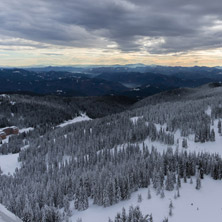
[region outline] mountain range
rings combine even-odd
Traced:
[[[137,99],[141,99],[160,92],[181,87],[196,87],[206,83],[222,81],[222,74],[221,69],[217,68],[201,67],[174,67],[152,66],[145,66],[141,64],[136,65],[95,67],[53,67],[33,68],[21,69],[0,69],[0,93],[16,93],[21,94],[44,95],[80,96],[93,96],[116,95],[121,95],[131,97]]]

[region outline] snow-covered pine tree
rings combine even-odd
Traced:
[[[166,179],[165,184],[165,189],[169,191],[172,191],[174,188],[174,176],[173,172],[169,171],[168,170]]]
[[[215,141],[215,133],[214,129],[211,129],[210,136],[210,141],[213,142]]]
[[[139,203],[143,202],[142,201],[142,195],[140,194],[138,194],[137,201]]]
[[[147,198],[150,199],[152,198],[150,188],[149,186],[148,189]]]
[[[196,188],[198,191],[201,187],[201,181],[200,174],[201,173],[197,172],[196,177]]]
[[[218,133],[221,135],[222,132],[221,127],[221,120],[218,121],[218,127],[217,125],[218,129]]]
[[[182,146],[183,148],[187,148],[188,147],[187,140],[186,138],[183,138],[182,142]]]

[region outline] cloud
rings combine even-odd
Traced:
[[[42,53],[43,55],[52,56],[61,56],[65,54],[60,53]]]
[[[8,45],[29,46],[39,48],[51,45],[62,47],[98,48],[108,50],[111,46],[125,52],[134,52],[143,50],[153,54],[180,53],[195,50],[200,50],[216,48],[221,46],[222,28],[222,5],[220,0],[197,0],[193,1],[189,0],[157,0],[153,1],[149,0],[70,0],[63,1],[59,0],[40,0],[36,1],[32,0],[9,0],[11,1],[0,1],[0,31],[1,35],[16,41],[0,41],[0,45]]]

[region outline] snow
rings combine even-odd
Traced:
[[[203,143],[197,142],[199,143],[194,142],[194,135],[189,135],[187,138],[187,142],[188,146],[187,150],[190,151],[202,152],[217,153],[221,155],[222,155],[222,137],[218,132],[218,127],[217,129],[218,121],[220,120],[215,120],[213,126],[211,126],[211,129],[214,129],[215,133],[215,141],[213,142],[207,142]],[[183,137],[180,136],[180,132],[178,130],[175,134],[175,140],[179,139],[179,148],[183,149],[182,146],[182,141]]]
[[[200,152],[219,153],[218,154],[222,155],[222,136],[218,135],[217,131],[216,133],[215,131],[216,137],[216,141],[212,142],[199,143],[201,142],[195,143],[194,140],[194,136],[190,139],[189,137],[188,141],[188,150]]]
[[[0,222],[22,222],[22,220],[21,220],[12,213],[6,209],[3,205],[0,204]]]
[[[212,110],[210,106],[208,106],[208,108],[205,112],[207,115],[211,117],[211,114]]]
[[[20,73],[20,71],[16,70],[17,71],[13,71],[13,73]]]
[[[7,139],[2,139],[2,144],[10,142],[9,141],[9,137],[12,135],[10,135],[5,138]],[[1,148],[1,143],[0,146]]]
[[[140,89],[138,88],[133,88],[133,91],[140,91]]]
[[[66,155],[64,155],[63,158],[62,163],[63,161],[63,164],[69,163],[72,159],[72,156]],[[74,159],[77,159],[75,156]]]
[[[28,144],[26,145],[22,147],[21,146],[21,150],[24,150],[29,148],[31,146]]]
[[[137,117],[131,117],[130,120],[134,123],[132,124],[136,124],[138,120],[139,119],[144,117],[142,116],[137,116],[139,117],[135,116]]]
[[[73,119],[66,121],[65,122],[58,125],[57,127],[64,127],[68,125],[73,124],[78,122],[87,121],[91,120],[91,118],[90,118],[85,114],[83,112],[80,116],[76,117]]]
[[[202,143],[198,142],[194,142],[194,135],[190,135],[187,137],[182,137],[180,134],[180,130],[177,130],[174,134],[175,145],[169,145],[162,143],[158,141],[152,141],[148,138],[144,140],[144,142],[139,144],[142,149],[142,147],[143,143],[149,147],[147,148],[151,148],[153,146],[160,152],[161,152],[167,149],[168,147],[172,147],[174,149],[178,148],[180,150],[186,150],[192,152],[203,152],[216,153],[222,155],[222,136],[220,135],[219,135],[217,127],[218,121],[219,120],[215,120],[213,126],[211,126],[211,130],[213,128],[215,132],[215,141],[213,142],[208,142]],[[182,147],[182,142],[183,138],[186,138],[187,140],[188,148],[186,148],[186,149]],[[163,125],[155,124],[158,131],[162,127],[164,130],[166,126],[165,124]],[[176,143],[177,139],[179,142],[179,144]]]
[[[9,174],[13,175],[13,172],[14,174],[16,168],[20,168],[20,163],[18,161],[19,154],[17,152],[16,154],[0,155],[0,167],[3,172],[3,174]]]
[[[0,94],[1,97],[6,98],[10,98],[10,96],[6,94]]]
[[[186,149],[189,153],[189,151],[194,152],[192,151],[199,152],[203,152],[216,153],[222,155],[222,136],[218,132],[218,119],[216,119],[210,129],[214,129],[215,133],[215,141],[213,142],[209,141],[204,143],[198,142],[194,142],[194,135],[190,135],[187,137],[182,137],[180,133],[180,129],[175,132],[174,131],[174,136],[175,144],[173,145],[169,145],[162,143],[158,141],[152,141],[148,138],[147,138],[141,143],[138,145],[142,148],[143,143],[149,147],[147,148],[152,148],[153,145],[159,152],[165,151],[168,147],[172,147],[174,149],[178,148],[180,150],[186,150],[182,146],[182,141],[184,138],[187,139],[188,148],[186,148]],[[159,131],[162,127],[162,129],[166,129],[166,124],[161,125],[159,124],[155,124],[157,131]],[[133,117],[129,119],[135,124],[139,118],[144,118],[141,116],[137,116],[139,117]],[[205,111],[207,115],[211,115],[211,109],[209,106],[208,109]],[[118,146],[118,147],[122,147],[125,145],[124,144]],[[177,144],[176,142],[178,139],[179,143]]]
[[[158,132],[159,130],[160,132],[161,127],[164,131],[166,128],[167,124],[162,124],[164,125],[158,124],[154,124]]]
[[[221,199],[222,195],[222,181],[217,181],[212,179],[206,176],[202,181],[202,186],[200,190],[195,190],[195,178],[193,178],[194,183],[190,184],[188,179],[188,183],[182,183],[182,186],[180,190],[180,198],[174,199],[175,191],[170,192],[165,190],[165,198],[161,199],[159,195],[157,197],[155,190],[151,188],[151,199],[147,199],[147,188],[139,189],[137,192],[133,193],[130,200],[122,201],[115,205],[106,208],[92,204],[92,200],[90,200],[89,208],[85,211],[78,211],[74,210],[73,202],[71,202],[72,216],[70,221],[75,222],[78,218],[82,218],[82,222],[108,222],[108,218],[114,219],[118,211],[120,213],[123,206],[127,211],[130,206],[139,206],[144,215],[153,213],[152,214],[154,222],[162,222],[165,217],[168,217],[170,222],[207,222],[211,221],[216,222],[221,222],[222,214],[222,203]],[[174,215],[171,217],[168,215],[169,211],[169,206],[170,200],[172,200],[174,207],[172,211]],[[143,199],[141,203],[138,203],[137,200],[138,194],[141,194]]]
[[[29,128],[25,128],[19,129],[19,133],[21,133],[25,132],[26,133],[35,129],[32,127],[27,127]]]
[[[173,145],[168,145],[164,143],[157,141],[153,141],[148,137],[142,142],[134,144],[135,145],[139,145],[139,146],[142,151],[143,145],[145,145],[151,150],[152,146],[153,147],[158,150],[157,151],[161,152],[165,151],[170,147],[172,147],[175,151],[178,147],[178,151],[185,150],[188,152],[201,152],[216,153],[221,155],[222,157],[222,135],[219,134],[218,131],[217,125],[219,120],[215,120],[213,126],[211,126],[211,129],[214,129],[215,133],[215,141],[213,142],[208,142],[202,143],[198,142],[198,143],[194,142],[194,135],[190,135],[187,137],[182,137],[180,133],[180,130],[177,130],[174,134],[174,138],[175,144]],[[161,127],[164,131],[166,128],[167,124],[159,125],[161,124],[155,124],[157,131],[160,131]],[[126,144],[121,144],[117,145],[117,151],[118,151],[122,149],[128,145],[130,143],[124,143]],[[135,124],[138,120],[139,118],[143,118],[143,116],[136,116],[138,117],[133,117],[129,119]],[[182,146],[182,142],[184,138],[188,140],[187,141],[188,148],[183,148]],[[101,150],[96,153],[98,154],[103,150]],[[177,145],[177,141],[178,139],[179,143]],[[114,147],[112,150],[114,151]]]
[[[151,188],[151,193],[152,197],[149,201],[147,198],[147,188],[141,189],[131,195],[130,200],[122,201],[115,205],[105,208],[101,206],[93,205],[91,198],[89,202],[89,208],[85,211],[79,211],[75,210],[73,200],[70,205],[72,212],[71,222],[76,222],[78,218],[81,218],[83,222],[108,222],[108,218],[114,219],[117,213],[122,211],[121,210],[123,206],[127,211],[130,206],[139,206],[144,215],[153,213],[152,214],[154,222],[162,222],[165,217],[168,217],[170,222],[207,222],[212,221],[217,222],[221,222],[222,214],[222,203],[221,199],[222,195],[222,181],[214,180],[207,176],[201,181],[202,185],[200,190],[195,190],[195,178],[193,178],[193,184],[189,184],[189,178],[187,183],[182,182],[182,187],[180,190],[180,198],[174,199],[175,191],[170,192],[165,190],[165,198],[163,199],[156,195],[156,191]],[[212,153],[218,153],[222,155],[222,137],[218,132],[217,125],[219,120],[215,120],[213,125],[210,127],[214,129],[216,142],[194,143],[194,135],[187,136],[188,146],[187,151],[193,151],[200,152],[204,151]],[[153,145],[158,151],[162,152],[170,146],[156,141],[151,141],[148,137],[144,142],[150,149]],[[179,143],[172,146],[174,149],[185,150],[182,146],[182,142],[183,138],[180,134],[180,130],[175,131],[175,142],[178,138]],[[171,199],[174,205],[172,218],[169,215],[169,205]],[[166,125],[155,124],[158,131],[166,128]],[[129,118],[135,124],[139,118],[144,118],[141,116]],[[137,199],[139,194],[141,194],[143,199],[142,203],[138,203]],[[127,145],[125,144],[116,146],[118,150]],[[206,112],[210,115],[211,113],[210,108]],[[143,143],[138,144],[142,150]]]
[[[121,82],[121,84],[128,88],[135,88],[140,86],[140,84],[130,83],[125,83]]]
[[[139,205],[144,215],[152,213],[155,222],[162,222],[165,217],[168,217],[170,222],[210,222],[208,221],[220,222],[222,217],[222,203],[221,199],[222,195],[222,181],[216,181],[209,177],[205,177],[201,182],[203,187],[199,190],[195,190],[195,178],[193,178],[194,184],[185,183],[182,183],[182,187],[180,190],[180,198],[174,199],[175,191],[171,192],[165,191],[165,198],[163,199],[156,195],[154,190],[151,188],[152,199],[148,200],[147,197],[147,189],[140,189],[136,192],[132,194],[131,199],[106,208],[92,204],[92,200],[90,200],[90,207],[85,211],[79,212],[74,209],[72,201],[71,205],[73,214],[71,221],[75,222],[78,218],[82,218],[83,222],[89,222],[93,221],[100,222],[108,221],[108,218],[114,219],[117,213],[121,211],[122,207],[128,210],[131,205],[135,206]],[[183,138],[187,138],[188,146],[187,151],[206,152],[222,154],[222,137],[218,132],[217,124],[219,120],[215,120],[213,125],[211,127],[215,132],[215,137],[216,141],[212,142],[198,143],[194,143],[194,135],[189,135],[188,137],[182,137],[179,129],[174,133],[175,141],[179,140],[179,143],[172,146],[174,149],[185,150],[182,146],[182,142]],[[156,141],[152,142],[148,137],[144,142],[150,149],[153,145],[160,152],[165,150],[170,146]],[[173,202],[174,208],[172,217],[169,216],[169,204],[171,199]],[[155,124],[158,131],[162,128],[165,129],[166,125]],[[137,200],[138,194],[141,194],[143,199],[142,203],[138,203]],[[133,117],[129,119],[135,124],[139,118],[143,118],[141,117]],[[210,116],[211,114],[211,109],[209,106],[205,113]],[[126,144],[116,146],[118,150],[124,147]],[[143,142],[138,145],[142,148]]]
[[[10,101],[11,106],[12,105],[15,105],[17,103],[13,101]]]

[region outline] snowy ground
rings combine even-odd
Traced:
[[[129,119],[135,124],[138,120],[139,119],[144,117],[142,116],[138,116],[140,117],[133,117]]]
[[[181,137],[180,134],[179,129],[174,135],[175,141],[179,140],[179,144],[169,145],[165,144],[158,141],[152,141],[148,138],[143,141],[144,142],[138,143],[137,143],[140,147],[142,151],[143,144],[147,146],[150,150],[153,147],[157,149],[160,152],[166,151],[168,147],[172,147],[173,149],[174,150],[179,149],[179,151],[184,150],[188,152],[201,152],[216,153],[221,155],[222,157],[222,137],[217,131],[217,126],[218,120],[215,120],[215,123],[213,127],[215,131],[215,137],[216,141],[212,142],[199,143],[201,142],[195,143],[194,140],[194,135],[190,135],[189,137]],[[188,148],[183,148],[182,146],[182,142],[183,138],[187,139]],[[117,146],[118,150],[123,148],[127,146],[127,144],[122,144]],[[161,127],[159,124],[156,124],[157,131]],[[163,128],[166,126],[164,125],[162,127]]]
[[[9,141],[9,137],[12,135],[10,135],[6,137],[7,138],[2,140],[2,145],[4,143],[8,143]],[[1,143],[0,146],[1,148]]]
[[[179,150],[187,150],[189,153],[189,151],[202,152],[217,153],[221,155],[222,155],[222,136],[220,135],[219,135],[217,127],[218,121],[219,120],[215,120],[214,122],[214,126],[211,126],[211,128],[214,128],[215,134],[215,141],[213,142],[207,142],[203,143],[197,142],[199,143],[194,142],[194,135],[189,135],[189,137],[181,137],[180,132],[178,129],[174,134],[175,143],[173,146],[167,145],[163,143],[156,141],[151,141],[148,137],[144,142],[144,144],[148,146],[148,148],[151,148],[153,145],[159,151],[161,152],[165,150],[169,147],[171,147],[174,149],[179,148]],[[186,138],[187,140],[188,148],[186,148],[186,149],[182,147],[182,142],[183,138]],[[161,127],[157,124],[156,124],[157,129],[159,129]],[[178,138],[179,143],[177,145],[176,142]],[[143,143],[138,144],[142,147],[142,145]],[[161,126],[164,128],[165,126],[166,125]]]
[[[25,128],[19,129],[19,133],[21,133],[25,132],[26,133],[35,129],[32,127],[27,127],[29,128]]]
[[[4,175],[5,174],[9,174],[13,175],[14,171],[15,173],[16,168],[20,168],[20,163],[18,161],[19,153],[14,154],[0,155],[0,167]],[[26,132],[26,133],[32,130],[34,130],[34,128],[30,127],[28,128],[24,128],[19,130],[20,133]],[[8,135],[6,139],[2,140],[2,143],[8,143],[9,141],[9,137],[13,135]],[[28,145],[24,145],[26,146],[21,147],[21,150],[26,149],[30,146]],[[0,147],[1,149],[1,145],[0,143]]]
[[[1,155],[0,156],[0,167],[4,174],[8,174],[8,173],[12,175],[13,175],[13,172],[14,174],[16,168],[18,167],[19,169],[20,165],[20,162],[19,164],[18,159],[19,153],[15,154]]]
[[[70,124],[77,123],[78,122],[91,120],[91,118],[90,118],[85,114],[81,114],[80,116],[76,117],[73,119],[66,121],[65,122],[58,125],[57,127],[64,127]]]
[[[135,206],[139,205],[144,215],[152,213],[154,222],[162,222],[165,217],[169,217],[169,222],[211,222],[209,221],[218,222],[222,222],[222,181],[216,181],[206,176],[202,182],[202,186],[201,190],[195,190],[195,178],[193,184],[187,183],[183,183],[180,192],[181,197],[174,199],[175,192],[171,192],[165,191],[165,198],[163,199],[156,195],[154,190],[151,189],[152,198],[148,201],[147,196],[147,189],[142,189],[132,194],[131,199],[126,201],[123,201],[113,206],[105,208],[92,204],[92,200],[88,210],[81,212],[74,210],[73,201],[71,204],[73,215],[70,220],[72,222],[76,222],[78,218],[82,218],[82,222],[108,222],[108,218],[114,219],[117,212],[121,212],[122,207],[128,209],[131,205]],[[222,136],[219,135],[217,125],[219,120],[215,120],[214,125],[210,128],[214,128],[216,141],[215,142],[197,143],[194,142],[194,134],[187,137],[188,146],[187,151],[193,151],[200,152],[204,151],[212,153],[217,153],[222,155]],[[153,146],[161,152],[167,149],[168,145],[158,142],[153,142],[148,138],[143,142],[150,148]],[[175,142],[178,138],[179,143],[172,146],[174,149],[179,148],[179,150],[184,150],[182,143],[183,137],[180,136],[180,132],[179,130],[175,132]],[[169,216],[169,204],[171,199],[173,202],[174,208],[172,217]],[[137,203],[138,194],[142,194],[143,199],[142,203]],[[165,125],[162,126],[156,123],[157,130],[167,127]],[[140,117],[134,117],[130,119],[134,124]],[[209,116],[211,113],[211,109],[209,108],[205,111]],[[119,144],[118,149],[124,146]],[[143,143],[140,142],[141,149]]]
[[[89,208],[85,211],[78,211],[74,210],[74,205],[71,201],[71,207],[73,216],[70,219],[71,222],[76,222],[78,218],[82,218],[82,222],[108,222],[108,218],[114,219],[117,212],[121,212],[122,207],[128,210],[131,205],[136,206],[138,205],[144,214],[148,214],[152,213],[154,222],[162,222],[165,217],[169,218],[169,222],[211,222],[209,221],[218,222],[222,222],[222,181],[216,181],[211,178],[207,177],[202,181],[202,186],[201,190],[195,190],[195,178],[193,184],[187,183],[182,183],[182,187],[180,190],[180,198],[174,199],[175,191],[171,192],[165,191],[165,198],[163,199],[156,195],[155,190],[151,189],[152,198],[148,201],[147,196],[147,189],[142,189],[132,194],[131,199],[126,201],[123,201],[113,206],[105,208],[97,205],[93,205],[91,199]],[[188,141],[188,146],[187,151],[194,151],[198,152],[205,151],[213,153],[218,153],[222,155],[222,137],[218,133],[217,126],[218,120],[215,120],[213,128],[215,129],[216,142],[196,143],[194,141],[194,135],[190,135],[187,139]],[[18,154],[10,154],[8,155],[0,155],[0,166],[4,174],[13,174],[16,168],[19,167],[18,158]],[[150,148],[153,146],[160,151],[167,150],[168,145],[158,142],[153,142],[149,139],[147,139],[143,142]],[[64,127],[67,125],[82,121],[90,120],[90,118],[84,114],[57,126],[60,127]],[[7,222],[19,221],[21,220],[9,219],[4,214],[4,207],[0,204],[0,222],[4,221]],[[178,138],[179,143],[172,146],[174,148],[178,147],[182,151],[182,139],[179,130],[175,134],[175,142]],[[172,200],[174,205],[172,217],[169,217],[169,206],[170,200]],[[143,201],[139,204],[137,200],[138,193],[142,195]],[[130,119],[135,123],[140,117],[134,117]],[[166,127],[165,125],[161,126],[157,124],[157,130],[160,130],[160,127]],[[209,116],[211,111],[210,108],[206,112]],[[68,160],[66,156],[63,161]],[[142,147],[142,143],[138,144]],[[118,146],[122,147],[123,145]]]
[[[4,206],[0,204],[0,222],[22,222],[21,220],[12,213],[7,210]]]
[[[194,140],[194,135],[191,135],[187,138],[188,148],[187,150],[191,151],[202,152],[218,153],[218,154],[222,155],[222,136],[220,135],[219,135],[217,126],[218,122],[218,120],[215,120],[214,122],[214,126],[211,126],[211,128],[214,128],[215,134],[215,140],[217,141],[211,142],[199,143],[201,142],[195,143]],[[180,143],[179,146],[182,150],[182,139],[180,136],[179,132],[178,131],[175,135],[175,138],[179,138]]]
[[[195,179],[193,179],[194,183],[190,184],[188,179],[188,183],[182,183],[182,187],[180,190],[180,197],[174,200],[174,196],[175,192],[165,191],[165,198],[161,199],[159,195],[156,195],[155,190],[151,189],[151,199],[147,199],[147,193],[148,189],[140,189],[136,192],[132,194],[131,199],[106,208],[100,206],[94,205],[90,201],[90,207],[85,211],[80,212],[73,209],[73,201],[71,206],[73,211],[73,215],[70,219],[70,221],[75,222],[78,218],[82,218],[82,222],[108,222],[108,218],[114,219],[114,218],[118,211],[120,213],[123,206],[127,211],[131,205],[135,206],[139,206],[144,215],[152,213],[153,218],[155,222],[161,222],[165,217],[169,218],[169,222],[211,222],[209,221],[217,222],[221,222],[222,218],[222,203],[221,199],[222,195],[222,181],[216,181],[210,178],[206,177],[202,182],[202,187],[199,191],[195,189]],[[169,205],[171,199],[174,205],[173,212],[173,216],[169,216]],[[143,199],[141,203],[138,203],[138,194],[141,194]]]
[[[186,149],[182,147],[182,142],[183,138],[187,139],[188,148],[185,150],[189,151],[202,152],[217,153],[221,155],[222,155],[222,137],[218,132],[218,121],[220,120],[215,120],[213,126],[211,126],[211,129],[214,129],[215,133],[215,140],[217,141],[211,142],[199,143],[201,142],[195,143],[194,140],[194,135],[190,135],[187,137],[181,137],[180,132],[178,129],[174,134],[175,144],[171,147],[175,149],[176,149],[178,146],[179,150],[184,150]],[[144,142],[144,144],[148,146],[150,148],[153,146],[159,150],[157,151],[163,152],[161,151],[166,150],[169,145],[156,141],[152,142],[148,137]],[[159,132],[161,126],[164,130],[166,128],[166,124],[162,125],[162,126],[159,124],[155,124],[156,127]],[[134,117],[130,120],[134,123],[136,123],[139,118],[142,118],[142,116],[138,117]],[[206,109],[206,114],[211,115],[211,110],[209,106],[207,110]],[[176,144],[177,139],[179,142],[179,144]],[[142,147],[142,143],[138,144]]]

